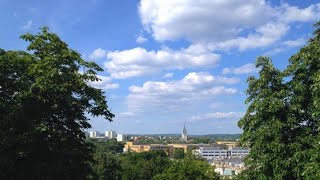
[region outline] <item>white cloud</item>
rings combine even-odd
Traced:
[[[174,73],[167,73],[161,78],[172,78],[174,75]]]
[[[154,0],[142,0],[139,7],[139,10],[142,22],[146,28],[150,30],[155,39],[160,41],[167,40],[172,40],[182,38],[192,41],[225,40],[234,37],[242,28],[259,26],[271,16],[268,12],[272,10],[264,1],[250,0],[242,0],[218,1],[214,0],[200,1],[195,1],[177,0],[173,1],[167,0],[160,1]]]
[[[107,55],[107,62],[105,62],[105,66],[107,70],[111,75],[114,78],[120,79],[140,76],[155,73],[165,69],[171,70],[180,69],[180,70],[185,69],[204,68],[213,67],[217,65],[220,55],[213,53],[208,51],[204,52],[191,51],[190,49],[183,49],[176,51],[166,48],[156,51],[147,51],[146,49],[139,47],[127,50],[110,52]]]
[[[240,80],[237,78],[229,78],[218,76],[213,76],[208,73],[204,72],[197,73],[195,72],[191,72],[182,79],[173,81],[163,82],[147,81],[141,86],[130,86],[129,89],[130,93],[128,96],[128,108],[134,111],[145,108],[155,107],[167,108],[172,110],[175,109],[179,109],[189,103],[194,103],[198,101],[204,100],[208,100],[214,97],[224,95],[232,95],[237,93],[237,89],[228,87],[225,85],[230,85],[238,83]]]
[[[302,45],[306,44],[307,40],[304,38],[297,38],[299,39],[291,40],[284,41],[280,43],[279,44],[279,45],[271,49],[264,53],[264,55],[268,56],[272,56],[289,50],[292,48],[304,46]]]
[[[24,29],[26,30],[31,29],[33,22],[32,20],[28,20],[27,23],[23,26],[23,30]]]
[[[308,7],[301,9],[298,7],[294,6],[290,6],[290,5],[286,3],[282,5],[283,12],[280,17],[281,20],[287,22],[297,21],[304,22],[316,21],[319,20],[320,14],[320,3],[317,4],[313,4]]]
[[[136,39],[136,43],[141,44],[142,44],[148,41],[148,39],[141,35],[139,35]]]
[[[89,55],[89,59],[92,60],[100,59],[102,58],[106,58],[107,56],[107,51],[103,49],[99,48],[97,49],[96,49]]]
[[[271,45],[278,41],[288,30],[289,26],[284,24],[278,23],[268,23],[256,29],[257,30],[253,33],[249,33],[247,37],[239,37],[221,42],[215,43],[209,43],[209,45],[210,49],[221,50],[228,50],[232,48],[236,48],[242,51],[249,49],[256,48],[266,47]]]
[[[97,75],[97,78],[100,79],[99,81],[89,82],[90,85],[96,88],[98,88],[104,90],[110,90],[119,88],[119,84],[117,83],[112,83],[112,78],[107,76]]]
[[[235,68],[234,67],[230,68],[224,68],[222,73],[225,74],[248,74],[252,73],[257,72],[257,69],[254,64],[249,63],[247,64],[246,64],[242,66]]]
[[[242,112],[215,112],[213,113],[209,113],[205,114],[197,115],[191,117],[191,121],[199,121],[211,119],[233,119],[240,118],[244,116],[244,113]]]
[[[304,38],[299,38],[295,40],[289,40],[282,42],[283,45],[287,47],[295,47],[304,46],[302,45],[306,44],[307,40]]]
[[[212,0],[200,1],[174,0],[176,1],[164,0],[160,1],[154,0],[141,0],[139,7],[139,11],[142,23],[147,31],[158,41],[185,39],[193,43],[209,44],[211,50],[227,50],[231,48],[236,48],[241,51],[251,48],[267,47],[280,40],[288,31],[292,22],[309,22],[317,20],[320,15],[320,3],[304,8],[295,7],[288,4],[282,4],[279,6],[274,6],[265,0],[228,0],[220,1]]]

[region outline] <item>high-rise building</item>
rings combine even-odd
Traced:
[[[111,131],[106,131],[105,133],[105,137],[108,137],[110,139],[118,137],[117,136],[116,131],[115,131],[109,130]]]
[[[187,142],[188,141],[188,137],[186,127],[185,129],[185,125],[184,123],[184,127],[182,132],[181,141]]]
[[[98,131],[90,131],[89,136],[91,138],[96,138],[98,133],[96,132]]]
[[[117,134],[117,140],[118,142],[122,142],[126,140],[126,136],[123,134]]]

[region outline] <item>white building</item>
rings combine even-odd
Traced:
[[[123,134],[117,134],[117,140],[118,142],[122,142],[126,140],[126,136]]]
[[[97,131],[90,131],[89,136],[91,138],[96,138],[98,134]]]
[[[110,139],[118,137],[117,136],[116,131],[115,131],[109,130],[111,131],[106,131],[105,133],[105,137],[108,137]]]
[[[230,149],[222,149],[219,147],[201,147],[198,149],[196,149],[192,152],[196,155],[203,158],[208,160],[212,159],[216,159],[233,158],[240,158],[244,157],[249,154],[250,149],[241,148],[237,147]]]

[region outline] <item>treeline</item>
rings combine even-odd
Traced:
[[[128,180],[149,180],[153,179],[158,180],[174,180],[181,179],[200,180],[218,179],[219,177],[214,171],[214,167],[210,165],[204,160],[198,159],[190,154],[184,155],[184,152],[179,150],[174,154],[175,160],[169,159],[165,151],[153,151],[138,153],[122,153],[123,144],[119,143],[114,140],[110,141],[103,141],[91,140],[88,142],[92,143],[96,147],[93,155],[94,161],[92,164],[92,168],[96,175],[90,178],[102,180],[108,179],[113,180],[121,179]]]

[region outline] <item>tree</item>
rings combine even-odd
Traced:
[[[94,155],[93,169],[95,173],[96,177],[96,179],[103,180],[116,180],[121,179],[121,166],[119,158],[116,155],[109,152],[105,152],[100,150],[97,150],[97,151]]]
[[[283,71],[276,69],[269,58],[263,57],[259,57],[257,61],[257,68],[261,68],[258,78],[252,77],[248,78],[248,88],[247,90],[248,98],[246,102],[249,104],[246,114],[239,122],[239,127],[243,129],[243,133],[241,137],[241,141],[249,146],[251,150],[245,161],[248,168],[239,176],[243,179],[320,179],[320,151],[319,147],[320,137],[319,105],[320,95],[320,32],[319,23],[316,23],[318,28],[315,32],[315,37],[311,38],[308,44],[297,53],[290,58],[288,67]]]
[[[185,158],[186,159],[178,160],[174,161],[173,164],[162,173],[156,175],[153,179],[156,180],[186,180],[184,179],[193,180],[208,180],[219,179],[219,176],[214,171],[214,167],[208,164],[208,162],[200,160],[191,159]]]
[[[250,104],[244,117],[239,121],[239,125],[244,131],[241,138],[242,142],[248,142],[248,144],[251,149],[250,153],[246,160],[246,162],[249,167],[248,173],[249,175],[258,179],[272,178],[279,179],[286,179],[292,177],[292,171],[286,159],[292,155],[288,152],[286,152],[288,147],[288,139],[290,139],[290,126],[287,115],[288,109],[288,104],[285,99],[286,95],[286,87],[282,80],[283,76],[282,72],[274,67],[270,59],[265,57],[259,57],[256,64],[257,68],[261,68],[259,74],[259,78],[251,77],[248,78],[248,91],[247,89],[248,98],[246,102]]]
[[[209,137],[197,137],[193,139],[195,144],[203,144],[201,143],[207,144],[212,143],[212,139]]]
[[[289,65],[286,71],[287,75],[291,80],[287,83],[289,84],[290,114],[292,125],[292,129],[294,134],[292,138],[292,144],[289,149],[294,152],[292,159],[294,166],[293,170],[297,178],[302,179],[320,179],[320,21],[315,24],[316,30],[313,37],[312,37],[307,45],[300,49],[301,50],[289,59]]]
[[[95,147],[95,152],[98,151],[106,152],[115,154],[117,153],[121,153],[123,152],[124,144],[125,143],[119,142],[118,143],[116,139],[112,139],[108,140],[107,141],[103,140],[89,138],[85,140],[87,141],[85,142],[92,143]]]
[[[86,139],[86,141],[93,144],[94,145],[93,160],[95,160],[91,163],[93,171],[95,172],[95,176],[90,177],[91,179],[110,180],[114,180],[121,179],[121,172],[122,174],[121,167],[120,159],[117,155],[123,151],[124,144],[120,142],[119,141],[118,143],[116,139],[111,139],[106,141],[104,140],[100,140],[94,139],[88,138],[90,139]]]
[[[135,179],[147,180],[152,179],[155,175],[163,172],[166,168],[170,166],[171,162],[170,160],[167,156],[164,151],[158,150],[160,151],[151,151],[139,153],[130,153],[122,157],[121,161],[122,167],[122,179],[127,180],[137,180]]]
[[[173,158],[176,159],[183,159],[185,156],[184,149],[175,149],[173,153]]]
[[[20,51],[0,51],[0,76],[1,80],[0,93],[0,126],[1,130],[0,147],[0,163],[1,179],[85,179],[92,171],[88,163],[92,160],[91,153],[92,147],[85,142],[85,135],[82,129],[91,128],[86,113],[95,116],[102,116],[110,122],[114,116],[109,110],[102,90],[91,87],[87,82],[100,80],[96,77],[96,71],[103,71],[96,63],[84,61],[79,53],[71,49],[55,34],[49,32],[45,26],[38,35],[28,34],[22,35],[21,38],[29,42],[28,52]]]

